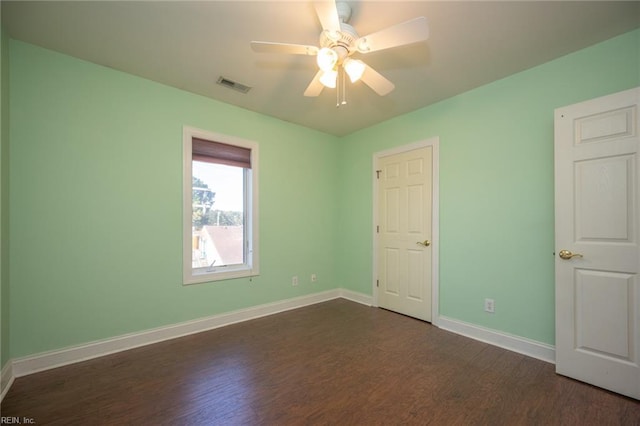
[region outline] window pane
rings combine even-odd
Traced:
[[[245,263],[245,221],[244,168],[219,164],[197,161],[192,161],[192,268],[214,268],[230,265],[237,265]]]

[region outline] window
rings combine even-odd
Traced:
[[[257,188],[258,168],[258,148],[256,143],[185,127],[183,133],[183,204],[183,283],[189,284],[258,275],[258,246],[257,242],[258,206]]]

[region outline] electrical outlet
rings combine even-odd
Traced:
[[[486,298],[484,301],[484,310],[489,313],[495,313],[495,301],[492,299]]]
[[[299,283],[298,276],[293,276],[292,279],[292,286],[298,286]]]
[[[311,282],[317,282],[317,276],[316,274],[312,274],[311,277]]]

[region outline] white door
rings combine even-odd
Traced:
[[[639,244],[640,230],[639,205],[640,201],[639,114],[640,88],[559,109],[555,111],[555,192],[556,272],[556,372],[640,400],[640,288],[638,278],[640,258]]]
[[[431,321],[432,286],[432,194],[433,146],[426,146],[403,152],[378,158],[377,169],[378,188],[377,263],[377,284],[378,306],[427,321]]]

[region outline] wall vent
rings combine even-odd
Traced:
[[[217,81],[217,84],[246,94],[251,88],[251,87],[245,85],[234,81],[224,77],[220,76]]]

